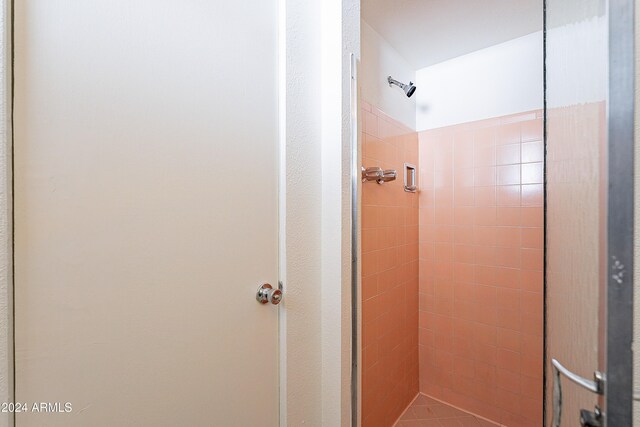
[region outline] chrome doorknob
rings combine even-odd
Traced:
[[[281,289],[274,289],[270,284],[266,283],[261,285],[258,289],[256,296],[256,300],[262,304],[270,303],[274,305],[279,304],[282,300],[283,295]]]

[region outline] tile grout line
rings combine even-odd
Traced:
[[[416,395],[406,407],[402,412],[395,422],[392,425],[392,427],[396,427],[397,425],[401,420],[407,411],[420,396],[423,393],[418,392]]]
[[[506,427],[504,425],[475,414],[461,408],[457,406],[444,401],[421,392],[419,392],[419,394],[436,401],[454,408],[482,420],[493,424],[498,427]]]

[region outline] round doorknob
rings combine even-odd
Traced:
[[[266,283],[261,285],[258,289],[256,296],[256,300],[262,304],[270,303],[276,305],[280,303],[283,297],[281,289],[274,289],[270,284]]]
[[[276,305],[280,303],[282,299],[282,291],[279,289],[274,289],[273,291],[269,293],[268,299],[270,303]]]

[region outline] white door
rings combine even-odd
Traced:
[[[278,422],[278,306],[258,304],[255,297],[260,282],[278,283],[277,1],[165,0],[24,0],[15,2],[15,325],[16,401],[29,403],[28,412],[16,415],[17,426],[276,426]],[[61,403],[54,413],[34,412],[32,405],[40,402]],[[68,401],[73,411],[63,412]]]

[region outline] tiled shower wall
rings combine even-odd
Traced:
[[[419,323],[420,391],[498,423],[521,427],[542,425],[543,352],[543,131],[542,112],[532,112],[427,131],[420,133],[420,284]]]
[[[398,173],[398,180],[381,184],[366,182],[362,186],[362,413],[363,427],[391,427],[418,392],[418,193],[405,192],[403,188],[403,163],[418,164],[418,138],[416,132],[405,127],[366,102],[362,102],[363,133],[362,138],[363,163],[365,167],[378,166],[384,169],[395,169]]]

